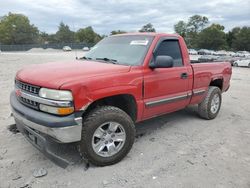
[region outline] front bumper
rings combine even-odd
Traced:
[[[78,148],[78,143],[61,144],[61,143],[56,142],[52,139],[44,134],[32,129],[21,122],[17,119],[16,120],[16,124],[18,129],[32,145],[40,151],[48,158],[53,162],[59,166],[65,169],[68,165],[72,165],[81,162],[82,160],[81,156],[79,155]]]
[[[17,124],[21,124],[18,127],[23,126],[26,128],[33,130],[39,134],[44,134],[49,136],[53,138],[58,142],[63,143],[67,143],[76,142],[81,140],[82,120],[81,114],[73,114],[68,116],[62,117],[60,117],[52,115],[37,111],[33,109],[27,107],[20,103],[17,99],[14,92],[12,92],[10,98],[10,103],[12,108],[12,112],[14,117]]]

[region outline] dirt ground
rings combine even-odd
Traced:
[[[250,69],[246,68],[233,68],[233,74],[230,90],[223,94],[223,101],[221,110],[217,118],[211,121],[203,120],[197,117],[196,106],[189,107],[186,109],[141,123],[137,125],[137,136],[136,141],[131,151],[126,158],[119,163],[108,167],[97,167],[91,166],[86,170],[83,164],[77,164],[64,169],[57,166],[45,157],[29,143],[25,139],[20,133],[14,134],[7,129],[9,125],[14,123],[10,115],[9,96],[14,84],[14,78],[16,71],[30,64],[43,63],[51,61],[62,61],[73,60],[75,56],[75,52],[48,52],[44,53],[32,52],[27,53],[0,53],[0,117],[0,187],[77,187],[111,187],[115,188],[122,187],[185,187],[189,188],[194,187],[222,187],[229,188],[233,187],[250,188],[250,100],[249,96],[250,90]],[[33,175],[33,171],[40,168],[47,169],[47,175],[36,179]]]

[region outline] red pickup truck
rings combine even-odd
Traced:
[[[201,117],[208,120],[215,118],[220,110],[221,102],[221,93],[228,90],[232,71],[230,63],[224,62],[191,64],[186,46],[182,37],[174,34],[152,33],[134,33],[113,36],[105,38],[96,45],[80,59],[65,63],[52,63],[36,65],[25,68],[17,72],[15,80],[15,90],[11,94],[10,100],[17,127],[35,146],[45,153],[48,152],[46,142],[49,138],[59,143],[69,143],[76,142],[79,147],[80,154],[92,164],[100,166],[110,165],[118,162],[125,157],[133,145],[135,134],[135,123],[154,117],[179,110],[191,105],[198,104],[198,112]]]

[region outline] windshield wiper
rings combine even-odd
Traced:
[[[80,59],[89,60],[93,59],[92,58],[84,56],[82,57],[78,58]]]
[[[105,57],[103,58],[96,58],[96,60],[102,60],[106,62],[111,62],[109,63],[117,64],[117,60],[113,59],[110,59]]]

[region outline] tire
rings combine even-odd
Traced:
[[[250,68],[250,62],[248,65],[248,68]]]
[[[218,114],[220,110],[222,98],[221,95],[221,91],[218,87],[212,86],[210,86],[208,90],[207,94],[203,101],[198,105],[198,112],[200,117],[204,119],[210,120],[215,118]]]
[[[234,66],[237,67],[238,67],[238,63],[234,63]]]
[[[134,142],[135,134],[135,127],[133,122],[131,118],[125,112],[120,109],[116,107],[110,106],[103,106],[95,109],[88,114],[83,123],[82,133],[82,137],[79,148],[80,152],[87,161],[97,166],[105,166],[114,164],[122,160],[128,153],[132,147]],[[111,132],[111,127],[117,127],[115,131]],[[112,149],[113,154],[111,156],[111,148],[115,148],[117,149]],[[123,137],[119,140],[118,142],[118,137]],[[126,138],[123,141],[119,141],[124,138]],[[124,136],[118,136],[122,134]],[[114,140],[112,140],[112,135],[113,137]],[[99,149],[101,150],[99,153]]]

